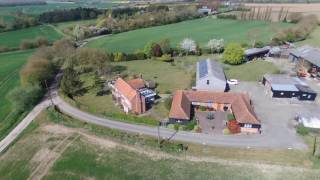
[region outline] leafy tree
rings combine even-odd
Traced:
[[[31,108],[40,100],[43,95],[43,90],[40,86],[36,85],[35,86],[19,87],[18,87],[14,89],[9,93],[8,97],[13,104],[13,106],[17,112],[22,112]]]
[[[153,43],[152,50],[152,56],[157,57],[161,57],[162,55],[162,50],[160,46],[160,45],[155,43],[154,45]]]
[[[85,37],[85,32],[83,28],[81,28],[81,27],[78,23],[74,28],[73,32],[73,36],[77,39],[75,40],[83,40]]]
[[[155,45],[155,43],[150,41],[151,42],[149,42],[145,45],[144,50],[143,50],[147,57],[150,58],[153,56],[153,48]]]
[[[44,82],[47,80],[51,79],[53,76],[54,71],[54,67],[50,61],[41,57],[35,56],[34,55],[29,58],[27,64],[21,69],[20,74],[21,82],[23,86],[34,85],[32,86],[38,85],[42,85],[44,88]]]
[[[223,51],[224,45],[224,40],[222,39],[212,39],[207,43],[207,47],[211,50],[212,53],[216,52],[218,53]]]
[[[180,48],[188,54],[188,53],[192,52],[196,52],[197,48],[197,45],[195,41],[189,38],[185,38],[185,40],[184,38],[180,44]]]
[[[234,64],[241,64],[243,62],[244,56],[244,51],[240,44],[234,43],[230,43],[232,44],[227,45],[227,47],[226,47],[223,55],[223,59],[225,63],[236,65]]]
[[[167,37],[166,39],[162,39],[159,43],[160,46],[163,54],[170,54],[171,52],[171,48],[170,41]]]
[[[70,66],[64,69],[63,77],[61,81],[61,85],[60,87],[63,93],[69,97],[69,98],[74,99],[74,97],[82,94],[83,93],[83,89],[82,87],[83,83],[80,81],[78,73],[76,72],[72,66]]]

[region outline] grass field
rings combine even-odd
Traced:
[[[26,61],[33,51],[17,51],[19,52],[4,53],[0,54],[0,139],[2,138],[4,134],[6,134],[15,123],[18,119],[16,117],[11,119],[10,115],[11,109],[11,105],[10,101],[6,97],[9,92],[13,89],[20,84],[19,77],[19,71],[20,69]]]
[[[46,37],[47,37],[50,42],[60,39],[62,36],[52,28],[48,26],[35,26],[37,27],[33,27],[25,29],[13,31],[6,32],[0,33],[0,46],[4,46],[13,48],[15,47],[19,47],[20,44],[22,40],[27,39],[35,40],[34,39],[39,36]]]
[[[0,154],[0,172],[2,180],[17,179],[27,179],[31,177],[35,179],[42,177],[47,180],[56,179],[263,179],[302,179],[315,180],[320,178],[320,172],[316,169],[312,169],[312,162],[309,158],[308,152],[291,150],[251,149],[243,149],[205,146],[190,144],[186,157],[181,153],[167,153],[156,148],[157,139],[153,139],[153,147],[148,143],[144,135],[133,135],[129,136],[123,133],[71,119],[65,120],[51,119],[45,111],[32,123],[15,144],[10,147],[4,154]]]
[[[164,38],[170,38],[173,47],[176,47],[179,42],[184,38],[191,38],[197,41],[203,47],[211,38],[223,38],[227,43],[229,42],[250,43],[248,34],[251,30],[259,28],[261,33],[257,39],[260,41],[268,42],[272,36],[271,27],[286,27],[291,24],[277,23],[273,23],[258,21],[250,21],[224,20],[209,18],[203,18],[199,19],[161,26],[142,29],[127,32],[113,35],[109,37],[104,37],[88,43],[87,47],[100,48],[105,48],[112,52],[117,51],[132,52],[138,49],[142,49],[148,41],[158,41]]]
[[[34,5],[22,6],[18,6],[0,7],[0,16],[4,18],[7,22],[12,20],[15,13],[18,12],[22,12],[29,15],[38,15],[45,12],[54,10],[59,9],[68,9],[80,7],[104,8],[109,8],[117,4],[110,2],[112,1],[106,2],[100,2],[92,3],[84,1],[81,2],[73,3],[58,3],[60,2],[53,3],[49,3],[45,5]]]

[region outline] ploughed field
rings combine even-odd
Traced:
[[[250,30],[254,30],[259,29],[257,41],[269,42],[275,32],[271,29],[278,28],[282,28],[290,26],[290,24],[284,23],[275,23],[259,21],[243,21],[233,20],[217,19],[209,17],[166,25],[154,27],[135,30],[117,34],[111,36],[105,37],[89,42],[87,46],[94,48],[105,48],[112,52],[118,51],[123,52],[133,52],[138,49],[142,49],[148,41],[160,41],[161,39],[168,38],[170,39],[173,47],[175,47],[185,38],[190,38],[198,42],[202,47],[206,45],[209,40],[213,38],[218,39],[223,38],[227,43],[231,42],[246,43],[250,44]]]
[[[28,50],[30,51],[21,51],[6,53],[1,53],[0,56],[0,139],[8,132],[9,132],[19,118],[14,116],[11,112],[13,108],[10,102],[7,98],[7,95],[9,92],[20,84],[19,79],[19,72],[21,68],[25,63],[28,57],[32,54],[33,50]]]

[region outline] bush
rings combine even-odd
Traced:
[[[114,54],[114,61],[116,62],[125,61],[126,59],[126,58],[125,54],[121,52],[118,52]]]
[[[305,127],[301,124],[299,124],[296,129],[297,133],[303,136],[308,135],[310,130],[308,129],[310,128]]]
[[[154,126],[158,126],[159,125],[159,121],[151,118],[145,117],[140,117],[133,115],[129,115],[121,113],[105,113],[105,116],[112,119],[126,122],[130,122],[140,124],[145,124]]]
[[[232,43],[226,46],[223,56],[223,58],[224,62],[230,64],[234,65],[241,64],[243,62],[244,56],[244,51],[240,44],[234,43]]]
[[[138,50],[134,52],[134,54],[138,60],[142,60],[146,59],[146,57],[145,53],[141,50]]]
[[[228,121],[233,120],[235,120],[235,118],[234,114],[231,114],[231,113],[227,115]]]
[[[196,120],[194,119],[192,120],[185,126],[184,126],[183,130],[190,131],[194,130],[194,129],[197,124]]]
[[[180,129],[180,124],[174,124],[174,130],[177,131]]]
[[[231,19],[236,20],[237,18],[237,16],[233,14],[220,14],[216,16],[218,17],[216,18],[221,19]]]
[[[165,99],[164,104],[166,109],[170,111],[171,109],[172,101],[172,97],[167,97],[169,98]]]
[[[49,44],[48,38],[44,37],[40,37],[42,36],[36,38],[36,42],[38,47],[44,46],[48,46]]]
[[[230,135],[231,134],[229,129],[228,128],[224,128],[226,129],[223,129],[223,134],[226,135]]]
[[[0,53],[10,51],[10,48],[9,48],[5,46],[0,46]]]
[[[44,92],[42,88],[38,85],[34,85],[36,86],[19,87],[14,89],[9,93],[8,97],[13,104],[15,106],[13,106],[17,112],[22,112],[30,109],[39,102],[39,101],[42,97]]]
[[[20,44],[20,49],[24,50],[28,49],[32,49],[38,47],[38,43],[36,41],[32,40],[25,39],[27,40],[22,40],[22,42]]]
[[[206,111],[206,107],[202,106],[200,106],[199,110],[200,108],[200,111]]]
[[[170,56],[172,55],[166,54],[163,55],[159,58],[158,59],[164,62],[172,62],[174,59]]]

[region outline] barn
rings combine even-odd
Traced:
[[[227,82],[226,77],[224,71],[222,67],[218,62],[214,60],[206,59],[207,60],[202,60],[198,62],[197,63],[196,83],[196,87],[193,89],[199,90],[203,90],[218,91],[223,92],[227,90]]]

